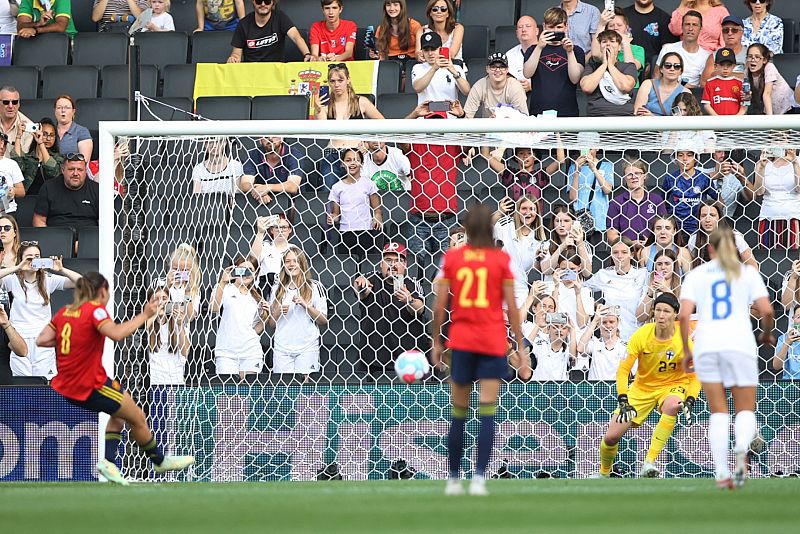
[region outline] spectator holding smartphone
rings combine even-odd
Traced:
[[[569,206],[559,202],[552,207],[550,222],[550,239],[543,247],[539,255],[539,266],[545,280],[549,281],[558,265],[560,257],[567,255],[574,249],[574,253],[581,257],[581,274],[586,277],[592,276],[592,253],[590,245],[585,241],[585,233],[578,222],[575,214]]]
[[[548,294],[548,289],[546,283],[540,281],[536,281],[531,284],[529,293],[522,308],[520,310],[521,317],[523,317],[521,327],[525,340],[532,345],[539,343],[537,342],[545,343],[549,341],[549,336],[547,316],[556,312],[556,302],[554,298]],[[533,321],[526,320],[532,307],[533,309]]]
[[[720,192],[720,199],[725,207],[724,216],[731,220],[738,205],[753,201],[753,183],[746,177],[744,167],[741,162],[747,157],[746,151],[742,150],[727,151],[723,150],[715,150],[712,155],[713,168],[706,172],[717,184],[717,188]],[[743,198],[741,203],[739,199],[740,193]]]
[[[523,75],[531,80],[532,92],[529,110],[531,116],[539,115],[546,110],[556,110],[559,116],[577,117],[579,113],[576,91],[584,71],[585,59],[583,50],[575,45],[566,35],[568,28],[568,15],[562,8],[554,7],[546,11],[543,18],[543,30],[540,34],[537,44],[529,49],[530,54],[525,61],[523,68]]]
[[[17,255],[17,264],[13,267],[0,269],[0,281],[2,288],[13,296],[13,302],[10,313],[10,320],[29,348],[26,358],[16,354],[11,355],[11,366],[14,376],[42,376],[50,379],[57,374],[55,353],[53,349],[36,345],[36,338],[49,322],[52,316],[50,296],[55,290],[72,289],[81,275],[64,267],[60,257],[43,258],[37,241],[23,241]]]
[[[600,232],[605,232],[607,225],[607,217],[609,202],[609,198],[614,186],[614,167],[610,161],[603,159],[598,147],[581,149],[580,155],[568,168],[567,175],[569,190],[569,199],[576,214],[589,213],[594,221],[593,229]],[[598,145],[600,141],[598,134],[596,141]]]
[[[800,380],[800,342],[800,308],[796,308],[791,317],[790,326],[786,333],[780,335],[777,341],[775,352],[772,362],[772,367],[777,371],[783,370],[782,379],[787,380]]]
[[[442,43],[441,38],[436,32],[427,32],[420,39],[420,49],[421,62],[413,66],[411,73],[412,86],[418,95],[418,104],[434,102],[448,102],[458,100],[458,93],[466,95],[470,92],[470,85],[466,78],[466,72],[462,66],[454,64],[449,55],[442,54]],[[448,110],[448,118],[452,117]]]
[[[775,147],[762,151],[755,169],[754,196],[763,198],[759,215],[759,224],[758,228],[760,245],[765,248],[781,247],[794,250],[800,248],[800,161],[797,157],[796,150],[789,148]]]
[[[214,350],[216,373],[220,375],[239,375],[242,379],[247,375],[259,373],[263,369],[264,359],[260,339],[268,314],[268,307],[255,286],[255,278],[257,259],[238,257],[234,261],[232,266],[225,268],[214,291],[210,307],[210,312],[221,315],[216,337],[216,344]]]
[[[569,257],[561,256],[559,260],[559,268],[553,273],[552,282],[546,284],[552,287],[551,295],[556,301],[558,310],[568,315],[572,324],[581,329],[585,327],[589,321],[589,317],[594,308],[594,301],[591,290],[583,286],[583,278],[581,274],[583,269],[581,256],[574,255]]]
[[[283,255],[292,247],[297,247],[289,241],[293,233],[293,228],[285,213],[258,218],[256,222],[256,233],[251,245],[249,256],[258,260],[259,272],[259,285],[263,295],[268,296],[275,282],[277,274],[280,270]]]
[[[547,329],[549,337],[545,343],[538,339],[533,345],[531,356],[533,370],[532,381],[541,382],[551,381],[564,382],[568,380],[569,370],[574,364],[577,356],[576,341],[574,333],[574,326],[566,314],[556,312],[547,315]]]
[[[784,308],[784,310],[788,315],[793,316],[800,307],[800,260],[796,260],[792,262],[791,269],[784,276],[781,292],[780,301]]]
[[[668,250],[662,250],[656,255],[648,286],[636,311],[637,319],[642,323],[650,321],[653,317],[654,303],[657,297],[663,293],[671,293],[678,297],[680,292],[681,276],[679,270],[679,263],[674,251]]]
[[[26,194],[36,194],[44,182],[61,176],[61,165],[64,159],[59,150],[55,124],[51,119],[44,117],[39,122],[40,128],[33,133],[34,141],[29,152],[23,152],[20,140],[22,136],[18,136],[11,154],[11,159],[19,165],[24,180],[23,184]],[[27,124],[22,123],[19,131],[24,132]]]
[[[589,367],[587,377],[588,381],[615,381],[618,366],[627,356],[627,343],[620,338],[619,319],[616,307],[599,304],[590,324],[583,332],[577,343],[578,365],[583,358],[587,358]],[[594,335],[599,331],[599,336]]]

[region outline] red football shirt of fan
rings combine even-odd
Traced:
[[[705,85],[701,104],[710,104],[713,110],[719,115],[735,115],[739,113],[740,109],[742,94],[742,81],[736,78],[711,77]]]
[[[105,337],[99,331],[100,326],[111,319],[105,307],[97,301],[89,301],[73,312],[67,306],[57,312],[50,324],[56,330],[56,352],[58,373],[51,381],[52,388],[65,397],[75,400],[86,400],[93,391],[105,384],[107,377],[102,361],[103,349]]]
[[[460,147],[453,145],[427,145],[413,144],[408,156],[412,170],[411,189],[411,202],[410,211],[418,213],[432,212],[437,213],[456,213],[458,209],[457,200],[456,181],[458,173],[457,160],[462,151]]]
[[[328,54],[333,53],[337,55],[341,55],[345,52],[346,44],[349,42],[355,43],[356,40],[357,28],[356,24],[352,21],[341,19],[338,27],[334,30],[328,30],[324,21],[318,21],[313,23],[309,32],[309,44],[318,44],[320,54]],[[347,60],[354,60],[352,56]]]
[[[513,276],[510,265],[510,256],[499,248],[477,248],[467,245],[448,251],[444,256],[442,270],[442,280],[448,281],[450,286],[450,299],[451,321],[447,346],[455,350],[460,350],[501,357],[505,357],[507,350],[507,331],[503,311],[503,288],[505,284],[513,284]]]

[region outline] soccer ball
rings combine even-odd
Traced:
[[[421,379],[429,373],[429,364],[427,358],[422,352],[415,350],[410,350],[402,353],[395,361],[395,371],[398,377],[406,383],[409,384]]]

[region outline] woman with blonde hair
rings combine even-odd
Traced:
[[[273,357],[273,374],[292,373],[305,375],[305,381],[309,379],[310,374],[320,371],[319,353],[321,336],[320,329],[328,324],[327,316],[328,302],[325,288],[313,278],[307,256],[298,247],[290,247],[284,254],[281,268],[269,304],[269,324],[275,327]]]
[[[722,36],[722,20],[731,14],[721,0],[681,0],[680,4],[672,13],[669,28],[672,34],[678,37],[682,36],[682,18],[689,11],[696,11],[702,15],[702,28],[697,43],[704,49],[713,54],[717,50],[725,46]]]
[[[462,47],[464,36],[464,26],[456,21],[456,10],[451,0],[428,0],[426,7],[426,14],[428,18],[428,23],[420,28],[416,33],[416,40],[417,60],[423,61],[421,54],[421,38],[423,34],[431,31],[436,32],[441,38],[443,48],[449,48],[449,56],[454,62],[458,61],[463,65]]]
[[[692,270],[683,282],[679,317],[684,356],[682,363],[686,372],[694,368],[709,405],[708,439],[714,464],[717,486],[723,490],[742,486],[747,476],[747,456],[751,443],[757,434],[757,422],[755,413],[756,391],[759,381],[758,349],[752,332],[751,308],[761,321],[760,343],[774,347],[774,313],[767,289],[757,269],[741,262],[731,229],[722,225],[713,231],[709,239],[710,261]],[[729,404],[725,388],[730,388],[736,413],[734,424],[736,462],[733,475],[728,464],[730,421]],[[689,343],[691,315],[696,311],[697,323],[694,332],[694,348]]]

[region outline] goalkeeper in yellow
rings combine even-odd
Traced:
[[[631,426],[639,427],[655,408],[662,414],[655,428],[640,476],[651,478],[661,475],[654,463],[674,429],[678,412],[683,411],[687,423],[691,423],[692,415],[691,411],[702,385],[693,373],[683,372],[682,361],[684,357],[681,335],[675,321],[679,310],[679,301],[672,293],[663,293],[656,298],[654,305],[654,322],[644,325],[633,334],[628,343],[628,356],[619,366],[616,379],[619,406],[612,415],[608,428],[600,444],[600,469],[594,478],[609,477],[618,449],[618,443]],[[638,366],[633,384],[629,386],[630,371],[638,360]]]

